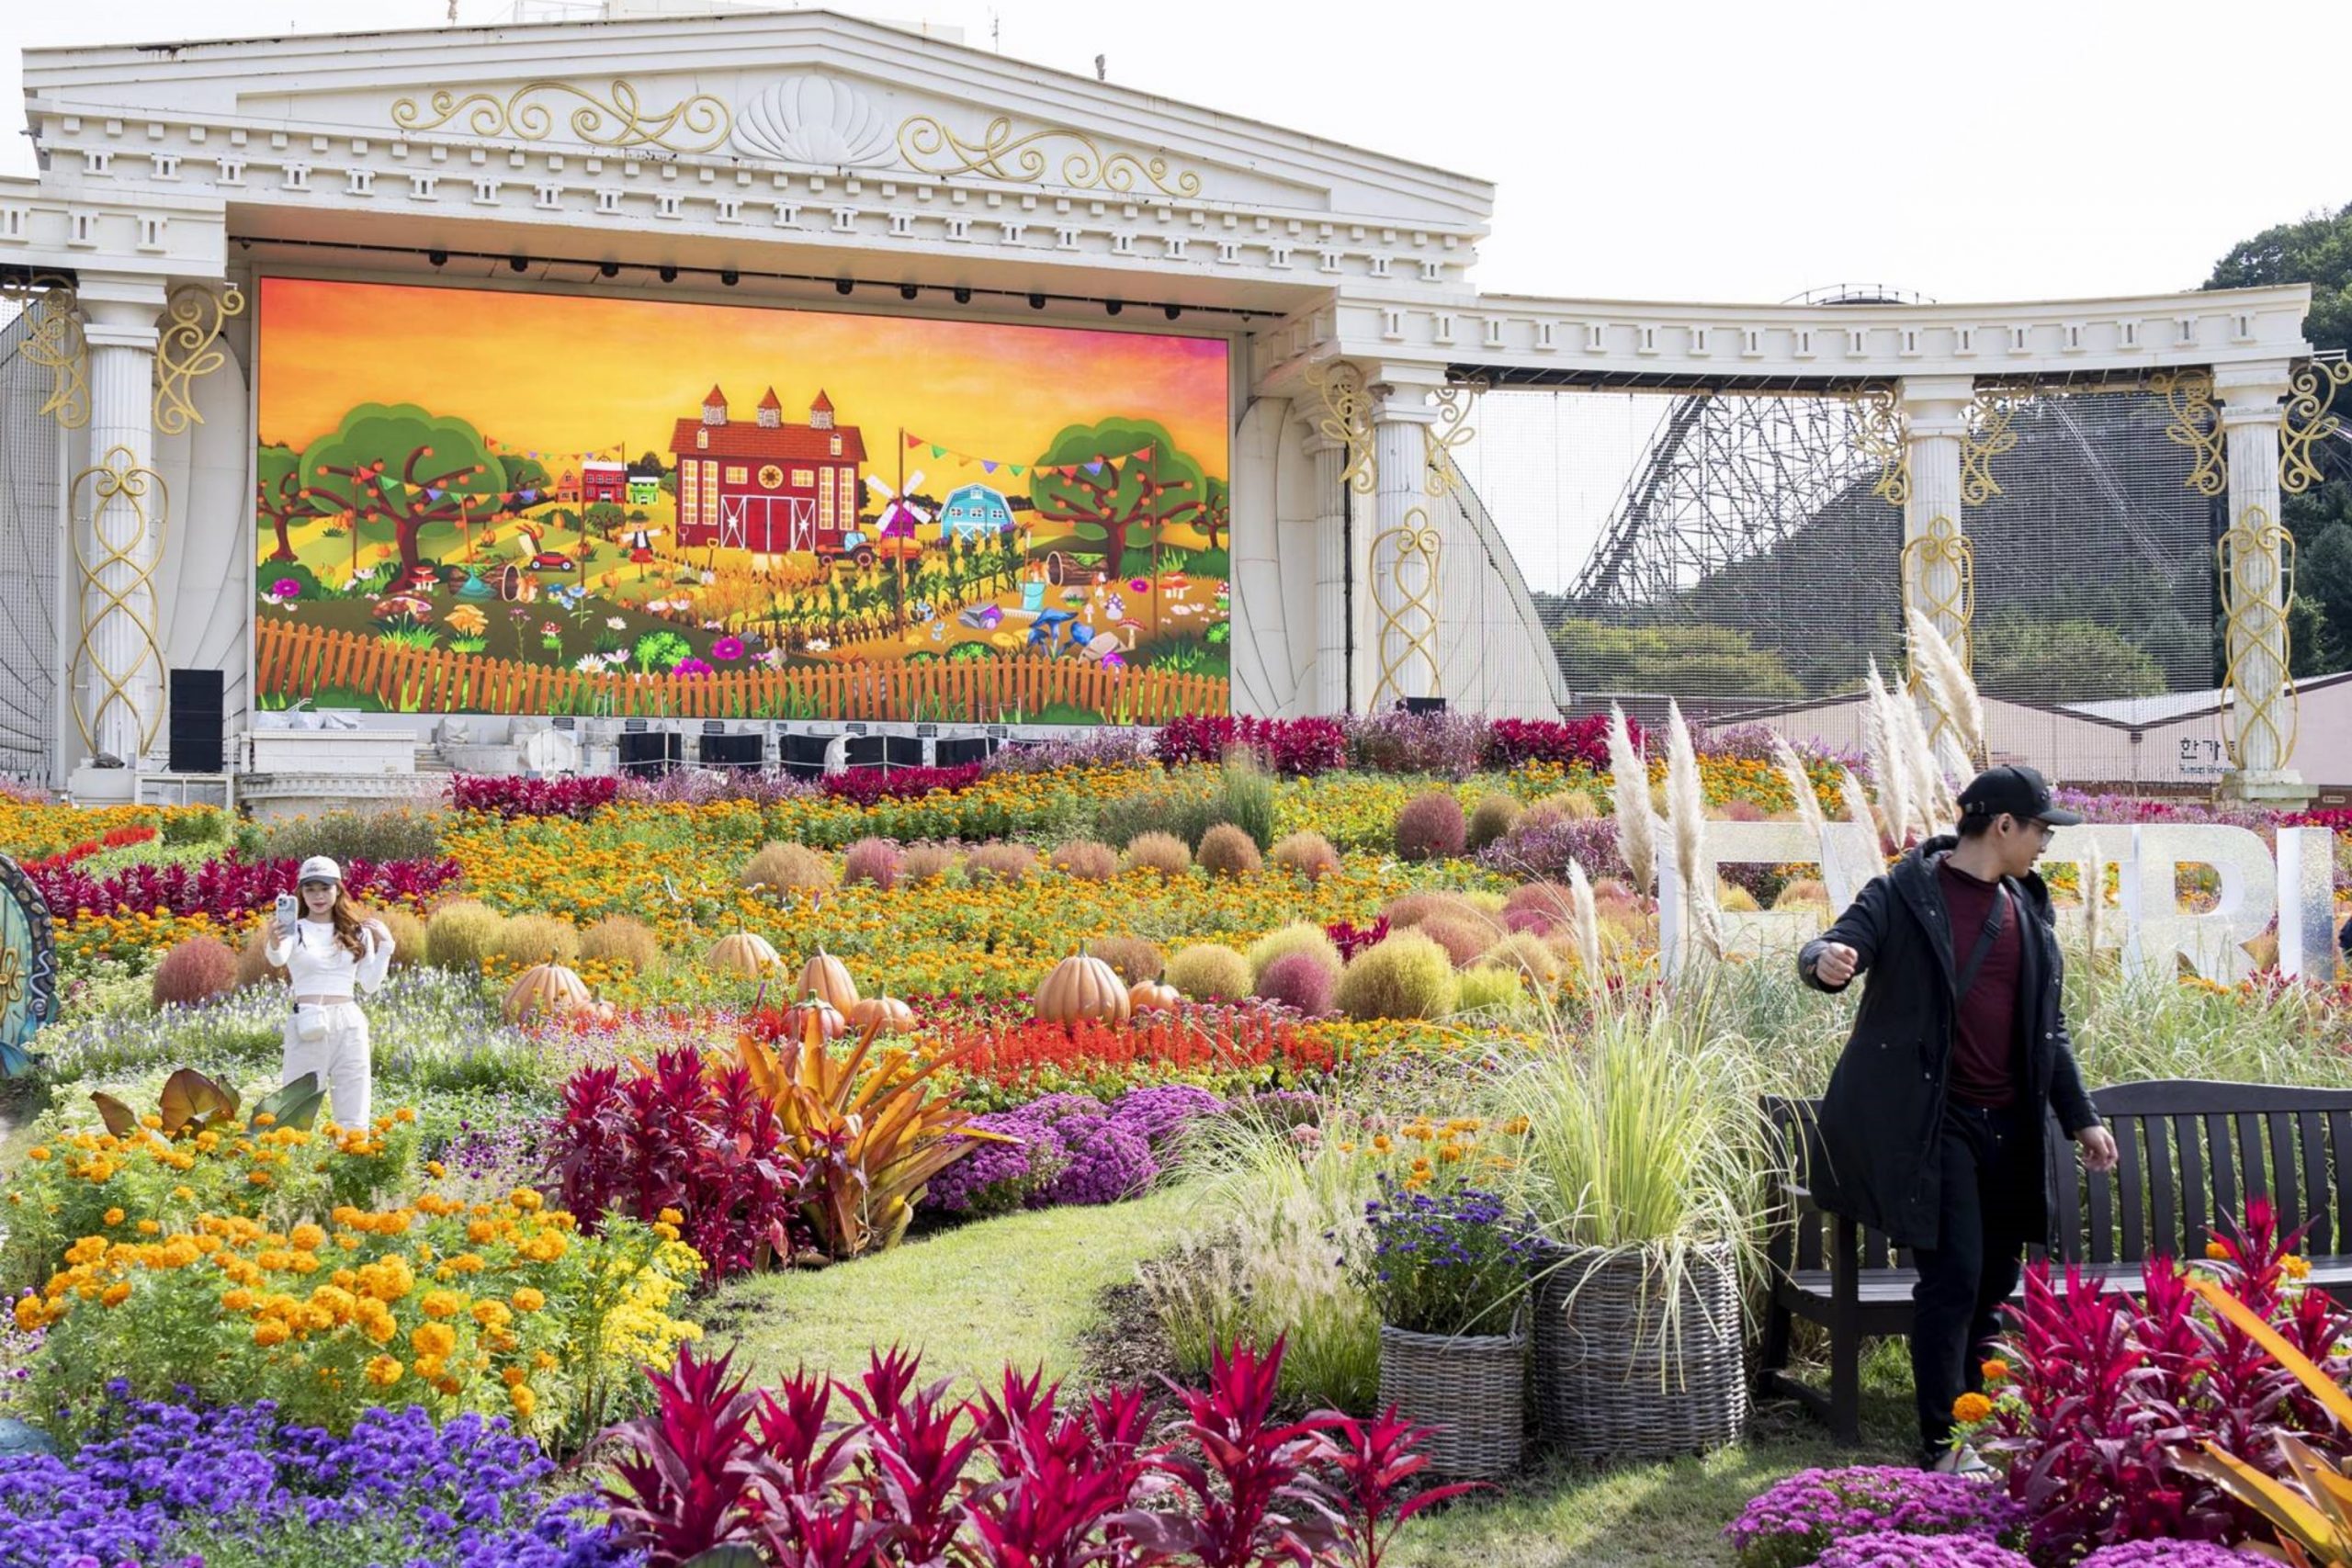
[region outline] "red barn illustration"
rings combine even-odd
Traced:
[[[713,545],[766,554],[802,550],[834,556],[872,548],[857,529],[861,467],[866,455],[859,427],[835,425],[833,406],[821,389],[815,395],[806,424],[787,424],[782,421],[782,403],[771,386],[750,423],[730,420],[725,393],[715,385],[706,399],[699,419],[681,418],[673,432],[679,545],[683,549]]]
[[[627,501],[627,467],[621,462],[590,458],[582,463],[582,500],[586,503],[607,502],[621,503]]]

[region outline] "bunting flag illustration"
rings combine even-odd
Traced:
[[[1127,453],[1102,455],[1076,465],[1039,465],[1029,462],[1017,462],[969,453],[914,433],[903,434],[904,446],[908,451],[926,451],[933,460],[953,460],[963,466],[977,466],[992,477],[1000,468],[1017,479],[1037,470],[1060,473],[1065,479],[1074,479],[1081,468],[1091,476],[1098,476],[1107,468],[1115,475],[1138,459],[1149,462],[1156,447],[1150,444]]]

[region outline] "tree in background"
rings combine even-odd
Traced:
[[[1227,481],[1212,477],[1207,479],[1205,505],[1199,525],[1206,534],[1209,548],[1214,551],[1223,545],[1230,522],[1230,489]]]
[[[1655,693],[1788,699],[1804,696],[1804,690],[1778,654],[1758,648],[1749,635],[1729,627],[1702,624],[1619,626],[1594,619],[1569,617],[1556,622],[1550,635],[1566,682],[1575,693]]]
[[[2162,668],[2147,651],[2119,632],[2090,619],[2054,620],[2026,614],[2005,614],[1980,621],[1973,638],[1975,676],[1984,692],[2046,703],[2069,703],[2157,695],[2171,689]]]
[[[302,477],[317,502],[333,510],[351,512],[356,525],[381,519],[392,525],[403,579],[416,579],[424,573],[418,537],[427,524],[459,525],[494,516],[503,506],[505,471],[479,432],[465,419],[432,415],[417,405],[367,403],[351,408],[334,431],[311,443],[300,459]]]
[[[2294,675],[2316,675],[2352,667],[2352,444],[2340,439],[2324,445],[2315,456],[2325,478],[2303,494],[2282,497],[2281,522],[2297,542],[2297,597],[2289,613]],[[2352,203],[2332,215],[2317,215],[2273,227],[2236,245],[2218,263],[2204,288],[2217,288],[2307,282],[2313,296],[2302,333],[2317,350],[2352,351]],[[2352,424],[2352,407],[2336,411]]]
[[[283,445],[265,445],[258,448],[256,463],[255,506],[258,522],[275,528],[276,548],[267,558],[274,562],[294,562],[298,558],[290,543],[288,525],[295,520],[321,514],[314,510],[311,492],[301,481],[300,455]]]
[[[518,502],[516,510],[546,498],[552,487],[552,479],[545,466],[537,459],[510,453],[501,453],[498,457],[505,490],[515,493],[529,492],[532,502]]]
[[[1200,524],[1207,506],[1207,478],[1198,461],[1180,451],[1169,432],[1156,422],[1114,418],[1091,425],[1073,425],[1060,432],[1031,468],[1030,494],[1040,518],[1076,525],[1076,552],[1096,556],[1110,577],[1123,576],[1130,547],[1158,544],[1159,530],[1170,523]]]

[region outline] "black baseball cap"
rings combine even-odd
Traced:
[[[2084,820],[2080,814],[2054,807],[2050,786],[2039,771],[2020,765],[2005,765],[1985,770],[1961,792],[1958,800],[1963,818],[1991,818],[2006,813],[2022,821],[2037,821],[2055,826],[2077,825]]]

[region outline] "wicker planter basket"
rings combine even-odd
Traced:
[[[1545,1441],[1573,1458],[1645,1459],[1710,1450],[1738,1438],[1748,1413],[1741,1306],[1736,1267],[1729,1247],[1701,1251],[1693,1260],[1668,1338],[1666,1298],[1648,1278],[1648,1266],[1639,1253],[1544,1246],[1534,1255],[1540,1273],[1533,1292],[1533,1384],[1539,1426]]]
[[[1380,1328],[1379,1405],[1395,1405],[1411,1421],[1439,1428],[1423,1446],[1432,1471],[1451,1477],[1487,1478],[1508,1474],[1520,1468],[1524,1446],[1525,1334],[1453,1337],[1415,1332],[1385,1325]]]

